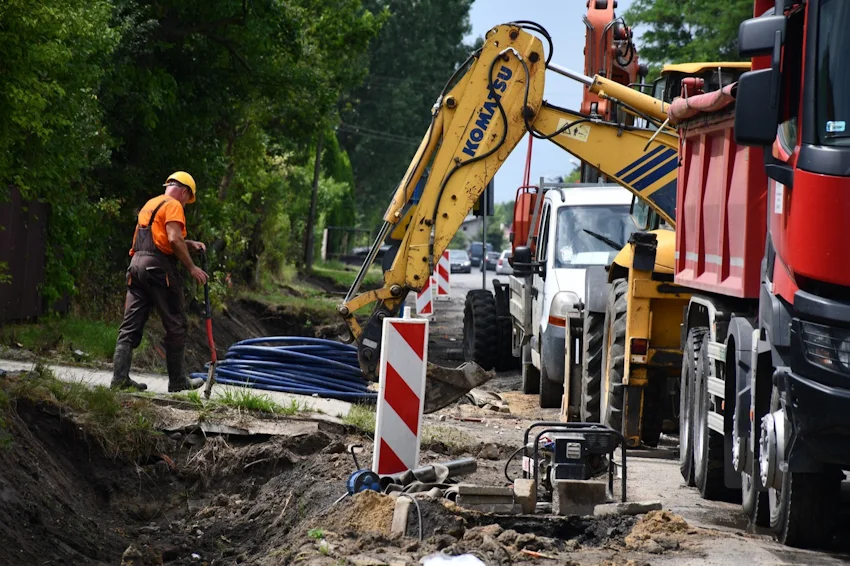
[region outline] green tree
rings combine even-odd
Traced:
[[[741,60],[737,53],[737,36],[740,23],[753,15],[753,0],[636,0],[624,14],[626,22],[640,32],[639,51],[642,60],[650,63],[656,73],[663,64],[702,61],[736,61]]]
[[[350,156],[356,181],[357,211],[366,225],[373,226],[384,211],[391,195],[402,178],[429,124],[431,107],[453,72],[468,56],[472,49],[462,43],[470,29],[468,15],[473,0],[364,0],[364,5],[375,14],[387,9],[391,16],[369,48],[369,73],[362,86],[352,91],[345,101],[339,130],[341,143]]]
[[[97,244],[99,229],[97,212],[109,219],[108,204],[99,199],[91,200],[85,172],[90,166],[107,161],[112,141],[101,120],[98,90],[121,35],[109,25],[112,14],[111,2],[104,0],[7,0],[0,4],[0,183],[17,186],[25,199],[46,201],[52,205],[48,226],[48,245],[47,283],[42,290],[50,301],[74,286],[73,268],[78,266],[87,248]]]
[[[266,253],[272,264],[299,255],[310,191],[304,189],[304,178],[310,179],[317,137],[324,134],[324,172],[319,189],[321,224],[353,222],[353,174],[350,161],[333,133],[342,95],[359,85],[367,73],[367,49],[386,16],[364,9],[361,0],[206,0],[200,3],[175,0],[6,0],[0,3],[0,182],[18,186],[25,197],[50,204],[46,296],[50,299],[88,284],[87,291],[115,296],[114,287],[121,284],[138,207],[160,190],[166,176],[177,169],[191,171],[198,184],[198,202],[186,209],[192,237],[209,243],[214,267],[233,273],[236,280],[253,281]]]

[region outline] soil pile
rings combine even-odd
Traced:
[[[675,550],[685,545],[690,537],[698,534],[697,529],[692,528],[683,518],[668,511],[651,511],[639,520],[630,533],[625,538],[626,548],[657,554],[661,553],[667,550]]]

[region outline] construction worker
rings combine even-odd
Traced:
[[[199,388],[204,380],[187,378],[183,370],[183,363],[187,324],[182,303],[182,276],[177,266],[178,260],[198,283],[203,284],[207,282],[207,274],[193,263],[189,252],[206,251],[203,243],[185,239],[186,229],[184,206],[195,201],[196,185],[192,176],[179,170],[166,179],[164,193],[149,200],[140,211],[130,253],[132,257],[127,273],[127,289],[124,318],[119,331],[114,357],[114,371],[111,385],[113,389],[131,388],[143,391],[148,387],[129,378],[133,350],[141,343],[144,327],[152,307],[157,309],[166,332],[165,340],[166,362],[169,379],[169,392]]]

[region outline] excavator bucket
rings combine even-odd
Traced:
[[[429,414],[445,407],[464,396],[471,390],[485,383],[496,376],[494,370],[486,371],[474,362],[468,362],[455,369],[442,367],[429,363],[426,372],[426,389],[424,405],[424,413]]]

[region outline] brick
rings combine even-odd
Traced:
[[[509,487],[489,486],[480,486],[472,484],[458,484],[457,489],[458,495],[481,496],[506,496],[513,497],[513,489]]]
[[[471,505],[463,506],[464,508],[482,513],[509,514],[520,514],[522,510],[521,506],[517,504],[481,504],[477,505]]]
[[[513,485],[514,495],[514,499],[522,508],[522,514],[534,514],[536,507],[536,494],[535,483],[533,479],[520,479],[515,479]]]
[[[514,504],[515,502],[513,494],[509,496],[487,496],[465,495],[457,495],[456,503],[461,506],[491,504]]]
[[[662,506],[660,501],[646,501],[642,502],[626,502],[597,505],[594,509],[594,516],[617,515],[635,515],[644,514],[654,510],[661,510]]]
[[[607,483],[603,481],[585,480],[554,480],[552,507],[554,513],[558,515],[592,515],[596,505],[607,502]]]
[[[413,503],[408,497],[397,497],[391,525],[391,533],[405,534],[408,522],[408,517],[410,508]]]

